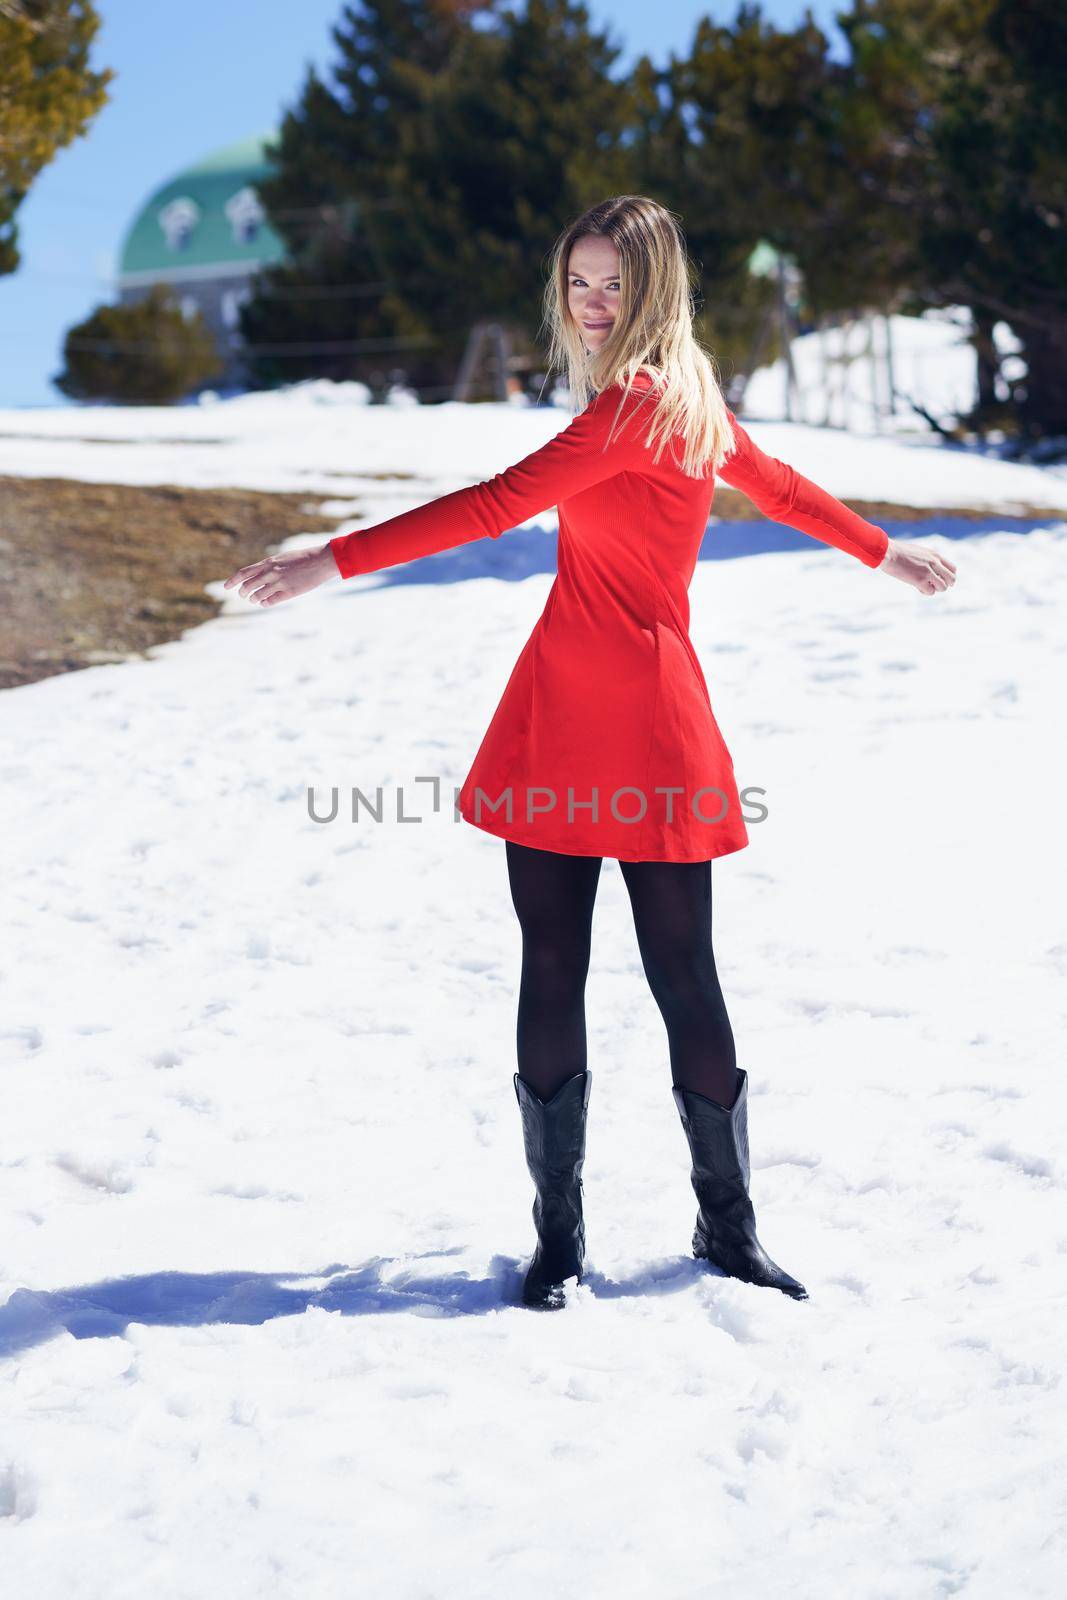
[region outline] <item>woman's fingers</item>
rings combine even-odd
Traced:
[[[269,597],[281,591],[287,591],[285,580],[281,574],[268,570],[257,577],[246,581],[238,592],[254,603],[261,604]]]
[[[267,573],[247,581],[243,584],[237,592],[243,597],[256,601],[262,600],[264,590],[276,581],[275,574]]]
[[[262,603],[268,592],[273,592],[280,586],[285,586],[285,577],[278,567],[274,558],[269,558],[246,570],[248,574],[241,583],[237,591],[239,595],[257,603]],[[239,572],[234,578],[241,577]]]
[[[229,588],[255,575],[267,566],[267,559],[261,559],[260,561],[244,566],[224,581],[224,587]]]
[[[892,576],[926,594],[941,592],[955,584],[956,578],[956,565],[936,550],[910,541],[898,543],[891,541],[886,560],[886,571]]]
[[[935,550],[921,545],[905,545],[898,548],[898,553],[903,559],[892,570],[892,574],[915,587],[921,594],[931,594],[942,592],[956,583],[956,569],[955,564]]]
[[[265,583],[272,581],[275,575],[269,561],[256,564],[252,569],[244,569],[245,575],[237,573],[231,581],[238,584],[237,593],[242,597],[251,598],[254,592]]]
[[[291,552],[276,553],[240,568],[225,581],[223,586],[259,605],[269,605],[304,594],[337,576],[338,570],[329,545]]]

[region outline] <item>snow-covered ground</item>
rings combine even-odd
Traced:
[[[751,1090],[753,1191],[764,1244],[813,1294],[806,1304],[713,1276],[687,1255],[695,1209],[661,1021],[644,981],[619,866],[603,866],[589,985],[588,1279],[564,1314],[539,1316],[513,1304],[534,1235],[512,1077],[519,946],[500,841],[451,817],[449,806],[552,579],[503,582],[468,564],[457,582],[356,579],[262,612],[226,591],[223,615],[139,660],[59,676],[0,695],[4,868],[0,1290],[0,1558],[7,1592],[43,1600],[390,1597],[846,1597],[857,1600],[1060,1596],[1066,1560],[1062,1307],[1067,1249],[1062,1048],[1067,951],[1059,813],[1067,522],[1052,514],[1046,528],[956,540],[923,534],[958,564],[956,588],[930,599],[823,546],[697,565],[692,632],[741,783],[767,791],[750,847],[712,866],[718,962]],[[4,413],[0,470],[103,479],[305,487],[368,521],[502,467],[566,420],[524,408],[354,408],[288,395],[162,412]],[[921,504],[1067,505],[1063,477],[928,447],[758,424],[753,436],[835,492]],[[384,792],[388,821],[312,821],[307,786]],[[110,430],[131,444],[73,441]]]
[[[946,426],[973,406],[976,396],[976,362],[970,338],[974,321],[969,308],[958,306],[928,310],[921,316],[859,317],[827,330],[804,333],[791,342],[791,354],[795,384],[793,415],[799,420],[864,433],[924,434],[932,431],[916,405]],[[786,368],[782,359],[756,370],[745,389],[744,407],[747,417],[771,419],[786,415]],[[1006,323],[997,322],[992,332],[1002,368],[996,384],[999,399],[1008,396],[1004,378],[1016,379],[1026,373],[1020,343]]]

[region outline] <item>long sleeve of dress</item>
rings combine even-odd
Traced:
[[[765,515],[850,554],[871,568],[881,565],[889,543],[888,534],[853,511],[789,465],[761,450],[730,411],[737,447],[718,469],[717,477],[746,495]]]
[[[646,449],[643,442],[647,427],[644,417],[631,415],[640,403],[640,395],[629,396],[619,416],[615,437],[605,446],[623,389],[615,384],[598,394],[590,404],[545,445],[488,480],[445,495],[368,528],[335,537],[328,542],[342,578],[368,573],[490,536],[494,538],[565,499],[638,464]]]

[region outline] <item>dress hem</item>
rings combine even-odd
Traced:
[[[651,856],[644,853],[620,855],[610,850],[603,851],[570,849],[554,844],[538,843],[529,838],[513,837],[513,828],[492,826],[484,821],[476,821],[460,807],[459,813],[463,821],[485,833],[530,848],[541,849],[558,854],[631,862],[658,861],[692,864],[717,859],[745,848],[752,842],[748,839],[724,844],[720,849],[706,850],[699,855]]]

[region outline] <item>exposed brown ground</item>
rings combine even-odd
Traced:
[[[219,613],[220,605],[202,590],[205,583],[221,580],[295,533],[319,533],[328,538],[337,526],[317,512],[314,494],[283,494],[234,489],[201,490],[168,485],[148,487],[0,476],[0,689],[142,652]],[[887,503],[849,500],[849,506],[871,521],[939,516],[985,519],[987,510],[937,508],[936,512]],[[748,520],[760,515],[746,498],[722,485],[715,494],[715,516],[730,520]],[[1030,507],[1029,515],[1049,515]]]
[[[221,606],[202,590],[205,583],[222,580],[293,534],[321,532],[327,538],[337,526],[315,510],[314,496],[232,489],[202,490],[172,486],[136,487],[59,479],[0,477],[0,688],[12,687],[124,656],[179,637],[185,630],[218,614]]]

